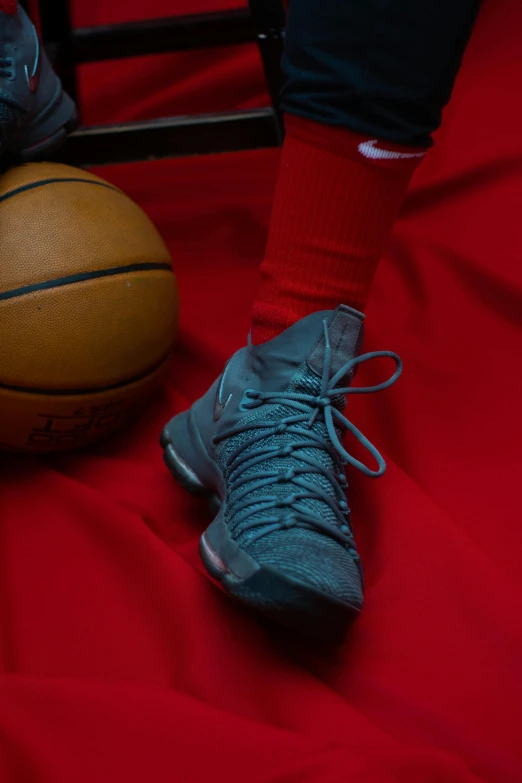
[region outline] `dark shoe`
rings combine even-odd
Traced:
[[[47,154],[61,144],[68,132],[73,129],[76,119],[76,108],[70,97],[64,92],[60,81],[52,69],[40,43],[35,28],[20,5],[17,15],[0,13],[0,153],[13,153],[25,160],[37,159]]]
[[[368,475],[379,476],[386,470],[382,456],[343,414],[347,394],[381,390],[393,384],[402,371],[399,356],[390,352],[376,352],[358,356],[363,331],[361,314],[343,305],[335,311],[319,312],[306,317],[269,342],[243,348],[230,359],[221,377],[191,409],[173,418],[165,428],[161,438],[166,464],[182,485],[194,493],[218,496],[220,507],[216,517],[202,537],[200,550],[205,566],[229,593],[290,627],[312,634],[343,631],[348,621],[361,610],[363,602],[362,570],[354,541],[345,494],[346,484],[344,465],[349,463]],[[377,357],[391,357],[397,368],[390,380],[371,388],[349,388],[357,365]],[[347,428],[377,461],[378,470],[371,470],[348,453],[340,442]]]

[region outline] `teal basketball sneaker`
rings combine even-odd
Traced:
[[[24,160],[36,160],[47,154],[61,144],[69,131],[76,125],[76,110],[74,102],[63,90],[60,80],[54,72],[42,47],[34,26],[23,9],[19,5],[15,14],[0,12],[0,154],[13,153]]]
[[[336,310],[319,312],[306,317],[270,341],[259,345],[248,344],[230,359],[219,379],[191,409],[174,417],[165,427],[161,439],[167,466],[181,484],[191,492],[217,498],[217,515],[201,539],[200,552],[206,568],[230,594],[286,625],[309,634],[342,635],[349,620],[360,612],[363,602],[363,574],[352,530],[346,491],[345,464],[350,464],[369,476],[381,476],[386,466],[380,453],[345,415],[347,395],[383,390],[398,380],[402,367],[400,357],[389,351],[360,354],[363,334],[363,315],[341,304]],[[358,365],[378,357],[388,357],[395,362],[395,371],[389,379],[374,387],[351,387],[351,382]],[[377,462],[373,470],[348,452],[341,440],[348,430]]]

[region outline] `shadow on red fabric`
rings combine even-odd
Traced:
[[[391,391],[351,402],[351,417],[385,451],[390,469],[379,483],[352,475],[355,530],[367,572],[366,609],[340,650],[325,649],[259,621],[222,594],[204,575],[197,554],[197,539],[210,518],[206,506],[177,488],[164,467],[157,439],[167,417],[188,405],[217,376],[230,352],[244,343],[258,264],[263,252],[278,159],[273,151],[106,168],[100,172],[144,206],[170,245],[179,279],[182,304],[181,331],[167,386],[132,428],[90,451],[51,459],[2,458],[0,462],[0,780],[10,783],[204,783],[487,783],[521,783],[522,529],[520,522],[522,355],[522,177],[520,4],[514,0],[485,3],[434,150],[419,170],[376,281],[368,311],[368,349],[395,349],[404,357],[405,375]],[[243,47],[88,66],[81,80],[89,121],[257,105],[265,100],[261,68],[254,48]],[[217,7],[217,0],[206,0],[188,8],[178,0],[159,0],[152,9],[134,0],[77,2],[76,22],[81,25]]]

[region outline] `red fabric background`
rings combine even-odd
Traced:
[[[101,173],[122,187],[148,211],[172,249],[182,297],[182,325],[169,385],[132,429],[87,453],[51,459],[3,458],[0,464],[0,780],[9,783],[129,783],[186,781],[224,783],[479,783],[522,782],[521,473],[522,234],[519,214],[522,185],[520,3],[514,0],[486,1],[436,146],[420,169],[376,282],[368,312],[368,348],[398,349],[405,361],[405,376],[394,389],[379,396],[352,401],[351,415],[388,455],[389,471],[378,483],[353,475],[355,524],[367,572],[367,607],[341,650],[324,649],[260,622],[219,592],[203,574],[197,555],[197,538],[209,519],[207,507],[183,493],[164,470],[156,438],[166,418],[192,401],[218,374],[226,357],[245,340],[258,263],[262,255],[278,159],[275,151],[108,168]],[[217,51],[87,67],[81,79],[90,120],[262,104],[265,91],[256,52],[248,47],[234,52]],[[86,24],[140,16],[138,1],[77,0],[76,22]],[[216,0],[182,8],[180,0],[163,0],[145,12],[161,14],[215,7]]]

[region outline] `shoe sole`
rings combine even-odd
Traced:
[[[199,546],[200,555],[207,571],[231,595],[266,616],[307,636],[317,637],[336,643],[343,640],[348,626],[360,614],[360,609],[338,601],[329,595],[314,589],[271,568],[254,563],[246,575],[238,576],[223,553],[231,539],[222,520],[218,517],[221,501],[214,491],[204,485],[195,472],[176,452],[167,424],[161,435],[160,442],[163,449],[165,463],[170,472],[182,487],[195,496],[209,500],[216,516],[206,532],[201,536]]]

